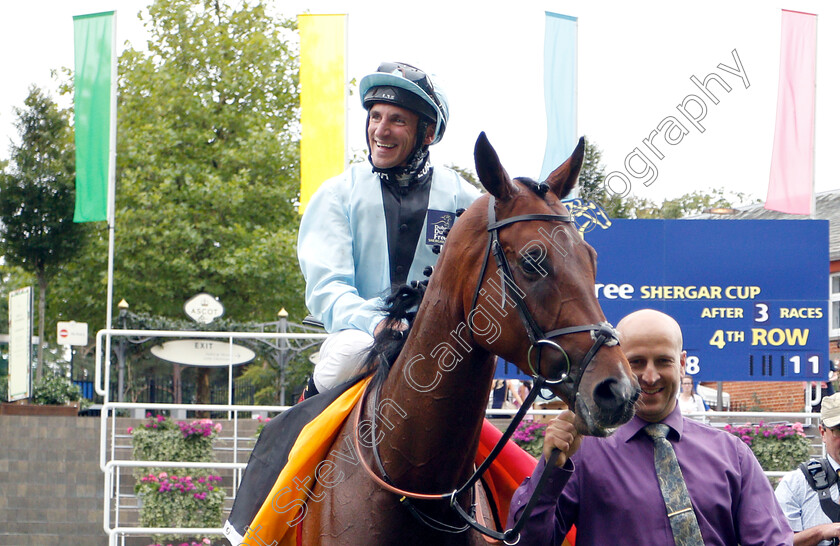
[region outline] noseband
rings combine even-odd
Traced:
[[[507,290],[505,279],[513,280],[512,270],[499,240],[499,229],[521,221],[544,221],[572,223],[571,215],[533,214],[522,215],[497,221],[495,213],[495,198],[490,194],[488,204],[488,223],[487,230],[490,235],[484,257],[480,275],[473,298],[470,314],[475,310],[485,275],[490,254],[494,256],[497,266],[503,276],[501,284],[502,296],[501,308],[504,308],[508,294],[521,319],[531,344],[528,353],[528,364],[534,379],[542,378],[546,385],[558,385],[569,390],[569,406],[574,412],[580,381],[586,369],[602,345],[613,346],[618,343],[617,331],[607,322],[578,326],[574,326],[543,332],[526,305],[519,290]],[[560,345],[551,339],[565,335],[579,332],[589,332],[594,341],[588,352],[580,362],[577,374],[572,374],[570,358]],[[545,377],[541,372],[542,349],[547,346],[553,348],[565,357],[566,370],[555,378]],[[535,353],[536,363],[532,360],[532,353]],[[470,324],[471,333],[475,334]]]

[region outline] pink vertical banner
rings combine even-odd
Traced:
[[[813,14],[782,10],[780,67],[775,132],[768,191],[765,208],[793,214],[812,214],[814,205],[813,174],[815,107],[816,47],[817,16]]]

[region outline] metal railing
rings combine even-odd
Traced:
[[[763,420],[766,425],[770,424],[799,422],[809,429],[813,428],[815,431],[819,420],[819,414],[811,412],[774,412],[734,411],[726,412],[708,411],[704,413],[686,414],[687,417],[704,417],[713,426],[722,427],[728,424],[736,425],[749,423],[754,425]],[[811,455],[817,454],[823,457],[825,456],[825,446],[821,441],[818,433],[816,433],[816,442],[811,444]],[[782,477],[790,471],[765,471],[764,474],[769,477]]]
[[[248,459],[240,460],[240,437],[239,430],[240,412],[283,412],[289,406],[256,406],[234,405],[232,400],[233,384],[233,370],[232,355],[234,339],[324,339],[328,335],[324,333],[237,332],[140,330],[106,329],[97,332],[94,388],[103,398],[100,422],[100,467],[105,475],[103,497],[103,528],[109,539],[109,545],[115,546],[119,540],[131,535],[148,536],[156,534],[222,535],[222,528],[169,528],[122,525],[121,512],[128,507],[136,509],[137,503],[128,506],[123,502],[126,497],[121,491],[123,468],[208,468],[231,471],[233,499]],[[109,388],[111,367],[110,338],[122,336],[136,336],[169,338],[176,337],[227,339],[231,349],[231,362],[228,366],[228,404],[162,404],[111,402]],[[228,413],[228,417],[233,423],[232,447],[233,458],[232,462],[191,462],[119,460],[117,454],[118,442],[116,414],[118,410],[193,411],[219,411]]]
[[[133,495],[124,495],[121,491],[123,468],[197,468],[231,471],[233,498],[241,480],[242,474],[247,464],[247,456],[240,458],[240,443],[244,443],[239,431],[240,412],[281,412],[287,410],[289,406],[241,406],[210,404],[168,404],[110,403],[103,404],[100,434],[100,467],[105,475],[103,502],[103,527],[109,538],[109,544],[116,544],[117,538],[132,535],[174,534],[195,535],[222,535],[222,528],[170,528],[131,526],[121,525],[121,510],[137,507],[136,503],[132,505],[125,505],[122,500]],[[232,415],[233,431],[231,438],[233,445],[231,462],[198,462],[121,460],[117,458],[118,442],[116,411],[121,409],[139,409],[155,411],[226,411]],[[113,522],[111,518],[112,509],[114,514]],[[107,427],[110,419],[111,426]]]
[[[149,536],[157,534],[169,534],[223,536],[223,528],[147,527],[125,524],[122,511],[137,509],[136,495],[126,495],[121,492],[123,469],[140,468],[193,468],[227,470],[231,476],[231,494],[227,500],[233,502],[252,446],[245,445],[254,441],[253,435],[247,438],[240,436],[240,421],[251,421],[250,417],[241,417],[240,413],[281,413],[290,406],[269,406],[222,404],[163,404],[116,402],[108,401],[109,394],[103,386],[110,384],[110,359],[102,360],[101,344],[105,336],[134,336],[224,338],[235,339],[249,338],[324,339],[326,334],[256,333],[128,330],[101,330],[97,335],[96,368],[95,389],[105,399],[101,412],[100,433],[100,467],[105,475],[103,502],[103,528],[109,539],[109,545],[115,546],[121,538],[124,544],[126,536]],[[168,411],[172,415],[179,411],[206,412],[226,412],[233,425],[232,436],[221,438],[232,442],[232,461],[225,462],[136,461],[118,458],[118,450],[130,448],[130,436],[117,433],[116,413],[120,410]],[[797,421],[810,428],[816,425],[818,414],[807,412],[727,412],[709,411],[701,414],[686,414],[687,417],[703,417],[711,426],[722,427],[727,423],[736,424],[755,423],[760,420],[770,423]],[[544,409],[531,409],[529,416],[555,416],[562,410]],[[515,414],[517,410],[493,409],[487,411],[494,416],[506,416]],[[825,453],[823,444],[812,446],[812,453]],[[765,471],[768,477],[783,476],[787,472]],[[229,389],[233,381],[231,365],[228,384]],[[135,497],[135,503],[127,502],[128,497]],[[247,451],[247,455],[240,457],[240,451]],[[127,444],[120,445],[121,440]]]

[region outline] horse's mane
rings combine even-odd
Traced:
[[[365,359],[363,368],[367,374],[373,374],[372,383],[381,384],[387,377],[393,364],[403,347],[416,317],[417,311],[424,295],[428,284],[427,280],[421,282],[415,281],[395,287],[386,299],[382,310],[386,315],[385,320],[387,324],[407,323],[407,328],[400,330],[385,328],[375,336],[374,342]]]

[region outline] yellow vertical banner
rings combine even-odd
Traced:
[[[346,112],[346,14],[304,14],[298,16],[298,23],[300,39],[300,72],[301,136],[301,192],[299,213],[303,214],[309,199],[323,181],[342,172],[345,167]]]

